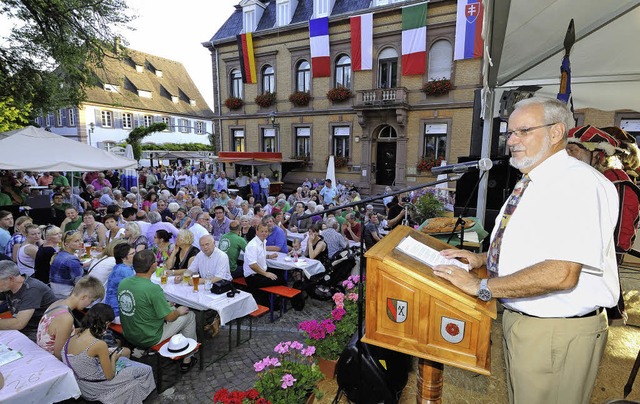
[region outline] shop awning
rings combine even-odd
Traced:
[[[220,152],[218,155],[212,158],[212,162],[217,163],[231,163],[243,165],[256,166],[287,163],[302,163],[305,161],[295,159],[283,158],[281,152]]]

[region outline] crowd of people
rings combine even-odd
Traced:
[[[325,209],[361,200],[354,186],[340,181],[335,187],[330,179],[319,181],[306,179],[291,195],[270,195],[268,178],[263,174],[252,178],[241,174],[231,183],[223,171],[218,176],[209,171],[147,168],[140,170],[139,187],[119,188],[121,182],[117,170],[77,175],[80,186],[76,193],[64,173],[7,173],[1,181],[12,189],[24,190],[26,198],[31,181],[50,187],[51,213],[46,223],[35,224],[28,215],[15,218],[8,210],[0,210],[0,289],[6,305],[0,311],[10,310],[13,318],[0,321],[0,329],[17,329],[75,370],[81,369],[85,377],[76,373],[83,395],[92,400],[109,399],[119,403],[126,396],[139,403],[155,386],[149,368],[129,360],[130,350],[117,350],[117,341],[105,337],[106,324],[121,324],[126,340],[137,347],[147,348],[176,334],[195,341],[195,316],[184,306],[175,306],[166,301],[161,288],[149,280],[159,265],[177,282],[199,273],[204,285],[244,276],[258,303],[268,305],[267,296],[258,290],[264,286],[285,284],[284,272],[268,267],[266,260],[279,252],[316,259],[329,267],[331,256],[348,247],[348,241],[359,242],[362,237],[368,249],[381,239],[382,221],[371,205],[361,210],[349,207],[326,213]],[[184,357],[181,369],[187,373],[197,361],[192,354]],[[86,313],[82,322],[75,317],[78,310]],[[24,203],[24,199],[11,199],[12,203]],[[299,236],[287,238],[287,233]]]

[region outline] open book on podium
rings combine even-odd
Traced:
[[[398,226],[367,252],[366,307],[366,330],[362,341],[375,345],[435,362],[454,366],[486,375],[490,375],[490,344],[491,320],[496,318],[496,300],[484,302],[463,292],[446,280],[436,277],[427,262],[432,263],[442,258],[437,251],[453,247],[433,237],[405,226]],[[487,277],[485,267],[478,270],[480,277]],[[468,265],[460,263],[461,267],[466,269]]]

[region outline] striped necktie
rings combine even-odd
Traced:
[[[531,180],[528,175],[524,175],[520,181],[516,185],[507,203],[498,229],[490,245],[487,256],[487,262],[486,267],[489,272],[490,277],[494,277],[498,276],[498,267],[501,243],[505,229],[519,202],[523,194]]]

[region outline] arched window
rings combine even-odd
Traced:
[[[451,79],[451,74],[453,62],[453,48],[450,42],[446,40],[437,40],[432,46],[429,52],[429,59],[428,74],[429,80],[433,80],[445,78],[446,79]]]
[[[335,85],[336,87],[340,86],[350,88],[351,82],[351,60],[349,56],[345,55],[341,55],[336,61],[335,70]]]
[[[393,88],[397,87],[397,77],[398,55],[395,49],[391,48],[383,49],[378,58],[378,88]]]
[[[233,69],[230,74],[231,92],[231,96],[239,98],[243,98],[243,85],[241,72],[237,69]]]
[[[270,93],[275,93],[275,75],[273,67],[270,65],[265,65],[262,70],[262,92],[265,93],[269,92]]]
[[[311,69],[310,65],[306,60],[302,60],[297,64],[296,69],[296,91],[303,92],[310,92],[311,74]]]
[[[388,125],[380,129],[380,131],[378,137],[379,140],[389,140],[395,138],[397,138],[397,134],[394,128]]]

